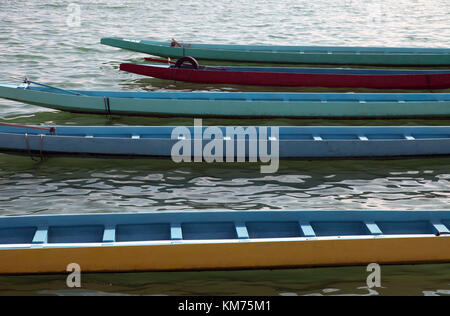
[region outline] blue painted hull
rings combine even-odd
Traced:
[[[225,137],[228,135],[227,127],[220,127],[218,136],[224,149],[222,157],[226,157],[226,146],[238,146],[238,137],[254,130],[258,138],[263,137],[258,145],[266,144],[268,148],[267,153],[278,147],[280,158],[341,158],[364,157],[401,157],[450,155],[450,127],[269,127],[265,133],[263,127],[244,127],[240,129],[232,127],[234,143]],[[175,127],[76,127],[56,126],[56,134],[30,129],[14,127],[0,127],[0,151],[12,153],[31,153],[35,155],[81,155],[104,156],[159,157],[171,158],[173,146],[181,141],[174,133]],[[189,133],[185,139],[190,145],[192,157],[202,156],[207,159],[204,149],[212,140],[202,137],[200,156],[194,147],[195,143],[193,140],[195,132],[192,126],[185,130]],[[245,152],[234,151],[233,158],[247,157],[251,156],[249,138],[244,141]],[[203,127],[200,137],[208,127]]]

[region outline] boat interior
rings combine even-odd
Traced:
[[[27,216],[20,218],[0,218],[0,244],[4,247],[11,245],[22,245],[27,248],[35,244],[61,244],[131,242],[228,240],[298,238],[308,238],[342,236],[356,236],[423,235],[450,235],[450,216],[448,212],[431,211],[427,213],[410,211],[402,216],[403,211],[321,211],[317,212],[301,211],[275,212],[277,211],[257,212],[248,211],[246,212],[213,212],[205,216],[204,212],[186,212],[175,216],[169,212],[134,214],[105,214],[42,216]]]

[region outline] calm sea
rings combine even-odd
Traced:
[[[315,0],[238,0],[206,1],[194,0],[150,1],[126,0],[68,1],[45,0],[40,1],[2,0],[0,6],[0,82],[18,83],[25,77],[66,88],[153,91],[308,91],[312,90],[186,84],[163,81],[120,72],[117,68],[122,61],[142,61],[144,55],[99,45],[101,36],[121,36],[167,41],[174,38],[180,41],[207,43],[303,45],[328,45],[450,47],[450,2],[446,0]],[[330,161],[296,161],[282,162],[278,174],[261,175],[257,165],[186,164],[178,165],[169,161],[153,160],[51,159],[37,163],[27,158],[0,155],[0,215],[112,212],[138,212],[172,210],[223,209],[243,210],[266,209],[368,209],[409,210],[450,209],[450,159]],[[136,295],[419,295],[444,295],[450,293],[450,265],[382,267],[382,288],[370,290],[364,287],[368,274],[364,267],[267,271],[115,274],[85,275],[82,279],[82,290],[72,290],[65,287],[65,276],[28,276],[0,277],[0,294],[65,295],[131,294]],[[2,121],[33,124],[48,123],[75,125],[192,125],[194,121],[183,118],[138,118],[69,114],[0,99],[0,117]],[[215,125],[450,125],[448,120],[349,121],[303,120],[265,120],[255,121],[208,119],[203,124]]]

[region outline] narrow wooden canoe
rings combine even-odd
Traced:
[[[0,98],[8,99],[54,109],[73,112],[102,114],[125,115],[174,116],[201,117],[242,117],[251,118],[274,117],[340,118],[435,118],[450,117],[450,93],[405,93],[262,93],[220,92],[127,92],[64,90],[46,87],[26,86],[21,86],[6,84],[0,84]]]
[[[69,264],[78,264],[82,272],[170,271],[191,270],[209,270],[283,268],[321,266],[365,265],[370,263],[389,264],[433,263],[450,262],[450,211],[238,211],[164,212],[120,214],[54,215],[0,217],[0,274],[65,273]]]
[[[420,66],[450,66],[450,48],[397,48],[375,47],[342,47],[284,46],[225,45],[181,43],[182,47],[174,47],[168,42],[161,42],[115,37],[101,38],[102,44],[157,56],[178,58],[186,56],[190,56],[198,59],[252,62],[277,63],[322,64],[361,65]]]
[[[241,158],[276,158],[277,152],[280,159],[297,158],[342,158],[365,157],[402,157],[450,155],[450,127],[279,127],[175,127],[91,127],[57,126],[51,131],[33,127],[0,126],[0,152],[30,154],[37,156],[44,155],[65,155],[155,157],[172,158],[172,151],[175,145],[185,144],[185,148],[189,148],[192,157],[215,158]],[[214,146],[221,146],[223,150],[220,155],[207,150],[212,143],[211,138],[215,139]],[[186,152],[180,150],[180,155]]]
[[[383,89],[443,89],[450,88],[450,70],[388,70],[344,69],[310,68],[235,67],[212,67],[204,66],[196,69],[191,66],[178,67],[166,65],[157,65],[124,63],[120,65],[120,70],[141,75],[170,80],[214,84],[230,84],[276,86],[329,87],[339,88],[343,87]]]

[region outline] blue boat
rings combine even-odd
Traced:
[[[97,127],[59,126],[50,127],[40,126],[21,126],[2,123],[0,127],[0,152],[18,154],[29,154],[33,156],[101,156],[124,157],[152,157],[173,158],[179,155],[187,159],[199,157],[209,160],[222,161],[226,158],[239,159],[266,158],[331,158],[441,156],[450,154],[450,127],[383,126],[379,127],[292,127],[288,126],[210,127],[206,126],[192,127],[150,126],[146,127],[132,126]]]
[[[171,271],[249,269],[360,265],[371,263],[388,264],[435,263],[450,262],[450,211],[196,211],[192,212],[155,212],[151,213],[19,216],[0,217],[0,274],[64,273],[69,265],[77,264],[82,272]]]

